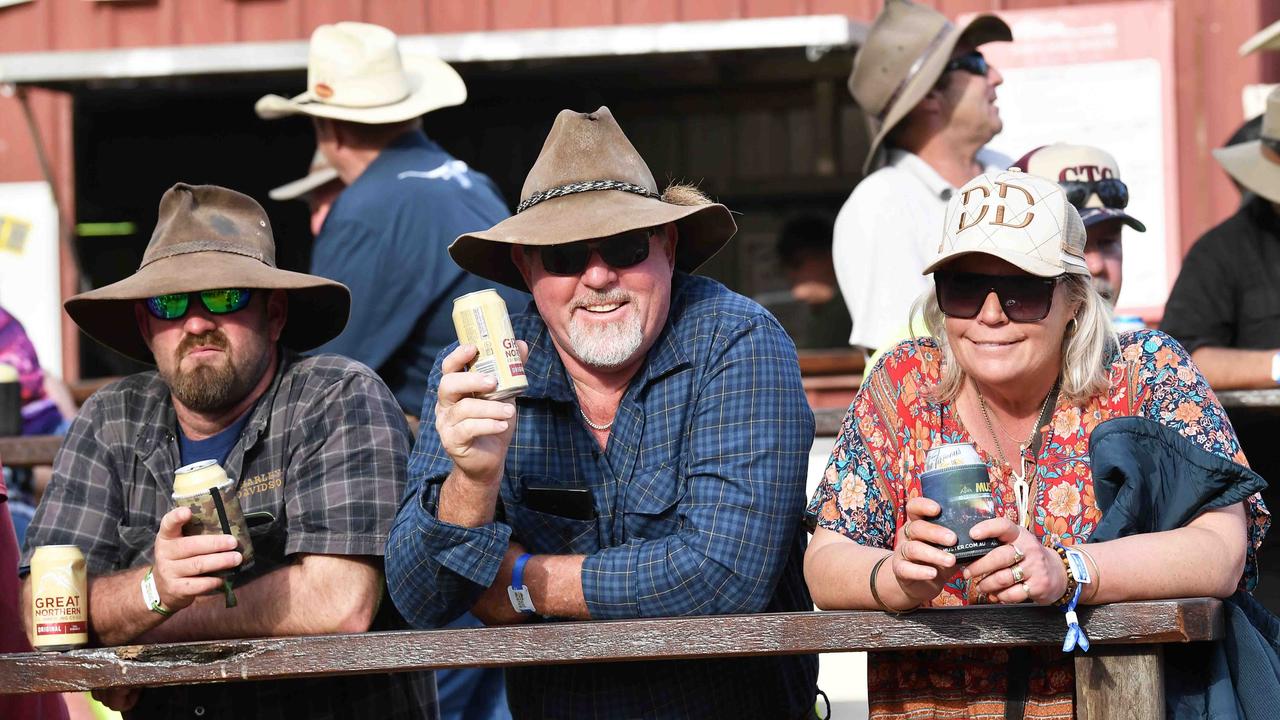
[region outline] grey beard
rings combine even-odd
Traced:
[[[1095,278],[1092,281],[1094,289],[1110,305],[1114,307],[1117,301],[1118,294],[1112,284],[1107,281]]]
[[[590,327],[585,324],[571,320],[568,325],[568,339],[573,352],[581,362],[587,365],[606,370],[621,367],[631,360],[644,341],[640,317],[632,314],[629,319],[599,327]]]

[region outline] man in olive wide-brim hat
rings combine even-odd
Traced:
[[[404,626],[383,596],[382,546],[404,486],[410,437],[404,416],[387,387],[366,367],[338,355],[298,356],[337,335],[346,323],[350,295],[340,283],[276,268],[275,246],[267,215],[254,199],[222,187],[177,184],[162,196],[156,228],[135,275],[67,300],[66,311],[86,333],[119,352],[157,367],[99,389],[85,404],[62,443],[48,488],[27,533],[23,563],[39,545],[75,545],[84,553],[90,588],[89,622],[101,644],[114,645],[347,632]],[[411,673],[94,692],[105,703],[136,718],[167,718],[190,714],[253,718],[436,717],[435,686],[429,674]],[[193,514],[172,500],[176,470],[205,459],[217,461],[237,484],[235,494],[248,523],[254,554],[247,566],[233,535],[182,535]],[[223,587],[222,571],[231,571],[236,606],[213,592]],[[30,581],[24,581],[24,605],[30,618]]]
[[[979,15],[964,25],[956,25],[934,9],[905,0],[887,0],[856,57],[848,86],[865,116],[872,139],[862,171],[869,174],[854,189],[836,219],[833,241],[833,259],[840,290],[853,320],[849,344],[869,350],[890,346],[908,335],[908,308],[930,285],[921,271],[935,249],[948,198],[956,189],[981,172],[1007,169],[1010,159],[983,147],[1003,128],[995,96],[1003,77],[977,49],[988,42],[1012,40],[1012,33],[1004,21],[992,15]]]
[[[424,423],[411,468],[411,486],[388,541],[387,578],[392,598],[416,627],[433,627],[468,608],[489,624],[801,610],[813,607],[802,578],[804,473],[815,427],[801,384],[794,345],[774,318],[756,304],[712,280],[690,274],[725,245],[737,228],[728,210],[689,186],[672,186],[660,192],[652,174],[606,107],[592,113],[560,112],[528,177],[515,215],[487,230],[461,235],[449,251],[470,272],[532,293],[536,311],[513,317],[515,336],[524,342],[527,389],[520,398],[493,402],[476,397],[495,388],[491,376],[465,370],[476,348],[456,345],[442,353],[432,374],[423,417],[435,417],[434,428]],[[810,717],[816,692],[816,657],[779,656],[736,659],[507,668],[508,700],[514,717]]]

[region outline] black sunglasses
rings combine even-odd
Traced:
[[[1068,201],[1078,209],[1084,209],[1084,205],[1095,192],[1105,207],[1116,209],[1124,209],[1129,201],[1129,195],[1127,187],[1124,182],[1117,178],[1106,178],[1096,181],[1063,181],[1059,183],[1066,193]]]
[[[648,228],[625,232],[605,238],[543,247],[538,248],[543,267],[549,273],[555,275],[574,275],[582,273],[586,268],[593,251],[599,254],[604,262],[616,269],[629,268],[646,260],[649,254],[650,239],[654,233],[653,229]]]
[[[935,275],[936,296],[940,308],[946,316],[962,319],[971,319],[977,316],[990,293],[995,292],[1005,315],[1013,322],[1026,323],[1039,321],[1047,316],[1051,307],[1054,289],[1063,276],[1047,278],[1029,275],[992,275],[972,273],[937,271]]]
[[[961,70],[974,75],[985,77],[988,75],[990,67],[981,52],[973,51],[951,60],[944,66],[943,74],[957,70]]]
[[[153,316],[163,320],[173,320],[183,317],[189,309],[192,295],[197,295],[205,308],[211,313],[220,315],[237,312],[247,305],[251,296],[251,291],[247,289],[226,288],[201,291],[197,292],[168,294],[147,298],[146,305]]]

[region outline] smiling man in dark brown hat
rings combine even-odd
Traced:
[[[982,44],[1013,39],[1008,25],[993,15],[979,15],[966,25],[956,25],[934,9],[904,0],[887,0],[857,55],[849,81],[850,91],[864,112],[873,137],[863,168],[870,174],[858,184],[838,215],[834,230],[833,257],[840,288],[853,321],[849,344],[871,350],[889,345],[906,336],[910,304],[929,286],[921,271],[935,250],[948,198],[955,189],[983,171],[1006,169],[1009,159],[983,148],[1002,128],[995,93],[1003,78],[978,50]]]
[[[1259,139],[1214,150],[1213,156],[1228,174],[1253,195],[1233,215],[1201,236],[1187,253],[1166,305],[1160,329],[1172,335],[1192,354],[1192,358],[1215,390],[1272,388],[1280,385],[1280,88],[1269,94]]]
[[[798,526],[814,422],[801,385],[794,345],[774,318],[755,303],[706,278],[689,274],[721,248],[737,229],[727,209],[685,185],[659,190],[648,168],[605,107],[593,113],[560,112],[524,187],[516,215],[486,231],[461,235],[449,250],[459,264],[474,273],[532,293],[537,311],[512,318],[517,337],[527,343],[527,392],[512,401],[486,401],[475,396],[493,389],[492,377],[464,370],[475,348],[449,347],[433,370],[422,432],[410,464],[410,488],[387,544],[387,580],[393,600],[413,625],[430,628],[469,608],[489,623],[809,610],[812,605],[802,578],[803,530]],[[800,656],[507,669],[509,700],[514,717],[806,718],[814,710],[816,657]]]
[[[264,210],[248,196],[218,187],[177,184],[163,196],[154,233],[135,275],[67,300],[66,311],[86,333],[117,351],[158,368],[129,377],[94,393],[74,420],[56,460],[54,476],[27,534],[24,562],[39,545],[74,544],[83,551],[90,580],[90,627],[103,645],[363,631],[396,623],[395,614],[380,613],[383,544],[404,484],[409,439],[405,419],[386,386],[366,367],[338,356],[297,356],[339,334],[346,322],[350,296],[342,284],[276,268],[273,236]],[[429,675],[407,674],[102,692],[104,700],[134,717],[373,717],[435,717],[434,685]],[[212,573],[239,568],[242,558],[231,535],[182,535],[191,511],[172,502],[175,470],[190,463],[215,459],[237,483],[237,496],[250,525],[254,562],[234,575],[236,607],[210,594],[224,583]]]

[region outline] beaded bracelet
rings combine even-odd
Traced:
[[[1062,596],[1052,604],[1056,606],[1063,606],[1069,603],[1073,597],[1079,583],[1073,575],[1071,565],[1067,555],[1066,548],[1060,544],[1053,546],[1053,549],[1059,556],[1063,564],[1067,582],[1066,589]]]

